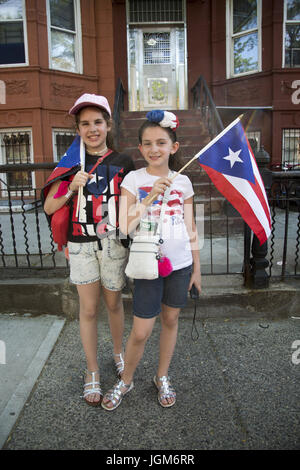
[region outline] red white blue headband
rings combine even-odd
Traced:
[[[171,112],[167,111],[159,110],[152,110],[152,111],[147,112],[146,117],[149,121],[158,123],[161,127],[169,127],[173,130],[175,131],[175,130],[179,125],[179,121],[176,115]]]

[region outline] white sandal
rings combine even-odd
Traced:
[[[115,365],[117,372],[118,377],[121,378],[121,375],[124,370],[124,362],[123,353],[119,353],[121,354],[115,354],[113,355],[119,357],[120,361],[119,362],[115,362]]]
[[[111,411],[115,409],[120,405],[123,398],[133,387],[134,386],[133,381],[129,384],[125,384],[123,380],[120,380],[116,385],[105,394],[105,398],[109,400],[112,404],[113,406],[111,407],[107,406],[107,404],[102,401],[101,406],[106,410]],[[122,386],[126,388],[126,390],[122,392],[121,390]]]
[[[92,372],[87,370],[85,374],[91,374],[92,378],[92,382],[85,382],[84,385],[84,389],[83,398],[85,399],[86,403],[92,406],[97,406],[101,403],[103,396],[99,381],[96,381],[96,376],[97,372],[99,375],[99,370]],[[93,401],[87,400],[87,396],[91,395],[92,394],[98,394],[100,395],[99,400],[95,401]],[[90,388],[86,388],[90,386],[92,387]]]

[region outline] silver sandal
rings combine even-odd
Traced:
[[[121,354],[114,354],[114,356],[118,356],[120,360],[119,362],[115,362],[115,365],[117,372],[118,377],[121,378],[121,375],[124,370],[124,362],[123,353],[119,353]]]
[[[92,372],[87,370],[85,374],[91,374],[92,378],[92,382],[85,382],[84,385],[84,390],[83,397],[88,405],[94,406],[98,406],[101,402],[103,397],[103,394],[100,386],[100,382],[96,380],[96,376],[97,372],[99,375],[99,370]],[[90,401],[85,398],[88,396],[92,394],[99,394],[100,396],[99,400],[95,401]],[[86,389],[88,388],[87,387],[91,386],[91,388]]]
[[[114,388],[109,390],[105,395],[104,397],[110,401],[113,405],[112,407],[108,407],[107,404],[102,401],[101,406],[106,410],[111,411],[115,409],[120,405],[123,398],[133,387],[134,386],[133,381],[129,384],[125,384],[123,380],[120,380],[114,387]],[[122,386],[126,388],[126,391],[121,391]]]
[[[169,377],[168,376],[164,376],[160,377],[154,376],[153,380],[158,390],[158,400],[161,406],[164,407],[170,407],[174,405],[176,401],[176,393],[173,387],[171,386]],[[169,403],[166,403],[166,404],[162,402],[163,399],[167,399],[170,398],[175,398],[173,402]],[[162,385],[158,385],[158,381],[161,381]]]

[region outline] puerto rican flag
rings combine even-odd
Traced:
[[[58,179],[73,173],[79,169],[80,165],[80,137],[76,135],[76,137],[59,162],[48,178],[43,189],[43,195],[45,199],[51,184]]]
[[[210,178],[217,188],[239,213],[255,234],[259,240],[261,245],[266,242],[271,232],[271,219],[269,206],[263,182],[260,174],[251,148],[242,125],[238,117],[194,157],[194,159],[198,158],[199,165],[204,168]]]

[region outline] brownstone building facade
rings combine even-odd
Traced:
[[[77,97],[86,92],[106,95],[113,108],[117,80],[121,78],[125,91],[125,109],[134,112],[156,108],[189,110],[193,105],[192,88],[200,75],[205,78],[219,112],[225,125],[242,112],[247,114],[247,132],[250,137],[269,152],[273,161],[300,164],[300,0],[57,0],[4,0],[0,5],[0,114],[1,164],[27,161],[36,163],[57,160],[74,134],[73,121],[66,113]],[[45,175],[37,172],[26,183],[41,187]],[[1,175],[2,179],[11,185],[18,185],[17,177],[7,182],[8,175]]]

